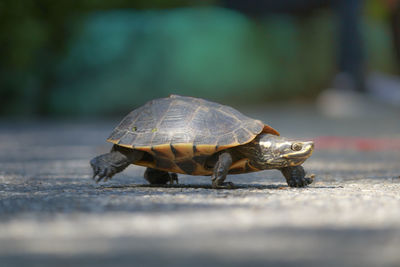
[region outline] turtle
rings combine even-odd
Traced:
[[[143,177],[151,184],[164,184],[178,182],[177,173],[193,175],[211,176],[212,188],[230,188],[234,187],[233,183],[225,181],[227,174],[239,174],[271,169],[279,169],[290,187],[304,187],[312,183],[313,178],[305,177],[305,172],[301,164],[313,154],[314,142],[289,139],[281,136],[277,130],[259,120],[248,117],[232,107],[199,98],[176,95],[170,95],[169,97],[156,99],[150,101],[129,113],[110,134],[107,141],[113,144],[110,152],[93,158],[90,162],[93,169],[93,177],[97,182],[108,180],[131,164],[147,167]]]

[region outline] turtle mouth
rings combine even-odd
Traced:
[[[303,160],[303,161],[312,155],[314,148],[314,143],[311,141],[307,142],[303,142],[303,148],[299,151],[294,151],[290,153],[281,156],[284,158],[290,160],[299,160],[299,161]]]

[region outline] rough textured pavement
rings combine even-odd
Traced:
[[[302,189],[288,189],[279,171],[267,171],[228,177],[240,187],[235,190],[209,190],[209,177],[180,176],[181,186],[165,188],[145,186],[142,167],[132,166],[109,182],[102,184],[92,183],[89,161],[93,156],[107,151],[110,147],[104,140],[118,120],[106,122],[66,122],[52,121],[24,122],[0,121],[0,266],[106,266],[180,265],[201,266],[269,265],[290,266],[400,266],[400,149],[400,125],[399,114],[388,112],[371,119],[328,120],[318,116],[312,109],[289,109],[251,110],[246,113],[268,122],[286,136],[317,139],[316,153],[304,164],[307,171],[316,175],[315,182],[310,187]],[[329,139],[319,136],[339,136],[344,140],[351,136],[348,146],[329,146]],[[361,136],[376,146],[364,148],[350,145]],[[380,149],[381,140],[390,140],[388,145]]]

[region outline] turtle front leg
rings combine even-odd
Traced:
[[[91,160],[90,163],[93,169],[93,178],[98,182],[102,180],[106,181],[112,178],[112,176],[124,170],[128,166],[133,163],[141,159],[143,155],[143,152],[114,145],[110,152],[96,157]]]
[[[166,184],[168,183],[173,184],[175,181],[177,185],[178,183],[178,177],[176,173],[168,173],[168,172],[155,169],[151,168],[147,168],[144,174],[144,178],[151,184]]]
[[[312,183],[314,179],[305,177],[305,172],[304,168],[300,165],[298,166],[281,168],[280,170],[286,179],[287,182],[290,187],[304,187]]]
[[[233,188],[234,186],[235,185],[231,182],[224,182],[228,173],[229,169],[232,164],[232,157],[230,153],[226,152],[220,155],[214,167],[212,177],[212,188],[216,189],[221,188]]]

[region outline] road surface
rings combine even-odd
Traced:
[[[307,188],[288,188],[279,171],[267,171],[228,177],[240,188],[233,190],[211,190],[209,177],[195,177],[180,175],[180,185],[171,187],[148,187],[142,177],[145,168],[132,166],[106,183],[92,182],[89,161],[94,156],[108,151],[111,146],[104,141],[118,120],[103,121],[14,121],[3,119],[0,124],[0,266],[110,266],[239,266],[243,265],[316,266],[400,266],[400,122],[398,113],[390,112],[373,117],[352,119],[329,119],[321,117],[310,107],[274,108],[247,110],[250,115],[268,122],[285,136],[312,139],[317,142],[315,154],[303,165],[309,174],[315,174],[315,182]]]

